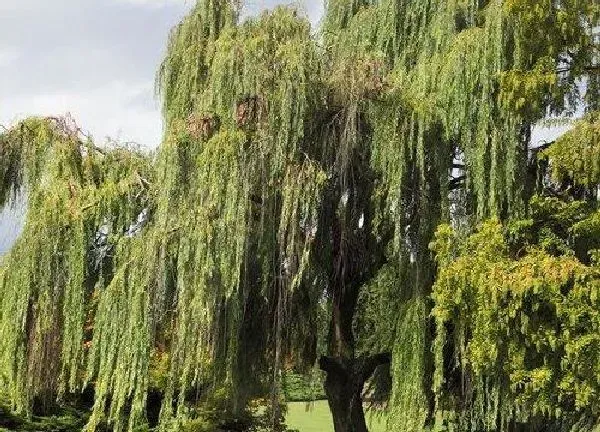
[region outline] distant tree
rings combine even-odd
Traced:
[[[524,273],[546,252],[538,226],[517,233],[514,242],[531,241],[537,252],[512,252],[499,222],[539,218],[538,207],[529,204],[544,173],[532,155],[531,126],[548,115],[571,113],[587,99],[590,110],[598,96],[597,85],[582,91],[581,80],[598,73],[598,43],[593,34],[599,23],[599,4],[594,1],[489,0],[363,1],[328,1],[320,33],[312,34],[308,21],[291,8],[280,8],[241,22],[238,4],[227,0],[200,0],[172,33],[157,79],[167,131],[155,159],[117,148],[105,151],[85,142],[75,130],[48,119],[27,121],[3,135],[0,148],[0,199],[24,184],[30,200],[25,232],[2,265],[0,280],[0,379],[18,409],[27,410],[36,399],[48,401],[93,383],[96,401],[87,427],[91,432],[105,419],[118,431],[145,423],[148,389],[158,367],[168,370],[163,389],[159,428],[177,430],[190,412],[188,403],[209,388],[223,387],[231,399],[231,411],[240,413],[252,397],[272,391],[273,425],[278,422],[283,366],[309,367],[317,362],[326,373],[325,388],[336,432],[367,431],[363,409],[364,384],[382,366],[374,381],[388,384],[389,430],[416,430],[445,425],[474,430],[524,427],[553,416],[572,417],[592,396],[574,387],[591,383],[585,380],[561,382],[580,402],[563,404],[542,375],[554,369],[562,354],[555,351],[548,369],[534,370],[545,353],[525,349],[509,356],[492,351],[506,348],[497,339],[503,330],[524,346],[535,344],[533,332],[520,341],[509,322],[500,321],[504,306],[468,296],[453,305],[452,294],[460,281],[476,293],[490,293],[486,275],[495,264],[509,277],[513,264]],[[593,114],[547,152],[553,170],[588,188],[584,200],[593,190],[591,177],[574,171],[567,153],[575,144],[598,143]],[[547,257],[547,268],[595,272],[585,261],[579,264],[564,251]],[[569,298],[560,274],[549,286]],[[320,345],[317,338],[325,313],[329,332]],[[536,373],[534,387],[519,397],[519,388]],[[534,363],[520,362],[519,352],[535,356]],[[472,228],[490,217],[498,222],[487,222],[469,238]],[[552,351],[572,343],[568,335]],[[521,376],[509,376],[508,360]],[[457,384],[459,370],[469,388]],[[590,419],[598,414],[590,404]],[[523,291],[533,287],[521,280]]]

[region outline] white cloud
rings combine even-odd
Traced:
[[[158,104],[154,99],[153,85],[154,75],[163,54],[169,31],[197,0],[57,0],[50,2],[43,0],[0,0],[0,123],[6,125],[14,124],[18,120],[31,115],[60,115],[69,112],[83,129],[90,131],[98,141],[103,141],[106,135],[126,141],[134,141],[150,147],[156,147],[162,138],[162,120]],[[245,12],[251,15],[285,2],[295,4],[306,13],[314,24],[321,17],[323,0],[245,0]]]
[[[119,81],[115,81],[85,92],[71,92],[67,91],[24,96],[13,98],[10,105],[0,104],[0,123],[7,125],[13,124],[17,121],[31,115],[47,116],[51,115],[56,116],[70,113],[83,130],[87,131],[100,143],[106,139],[107,135],[120,141],[133,141],[150,148],[156,147],[162,133],[162,122],[157,102],[153,98],[153,82],[144,82],[130,83]]]
[[[13,64],[19,57],[19,50],[15,48],[0,48],[0,69],[7,67]]]
[[[531,144],[534,148],[544,144],[552,142],[556,140],[566,132],[572,128],[572,125],[568,124],[568,125],[555,126],[549,127],[542,125],[535,126],[532,131]]]
[[[19,10],[28,9],[32,9],[33,7],[32,1],[26,0],[21,1],[17,0],[2,0],[0,3],[0,12],[11,12]]]
[[[23,200],[17,200],[17,202],[12,202],[2,209],[0,209],[0,258],[8,251],[21,232],[24,222],[26,209]]]
[[[162,123],[159,106],[154,99],[154,74],[163,54],[169,30],[180,20],[191,0],[58,0],[51,2],[44,0],[0,0],[0,124],[10,125],[23,118],[34,115],[61,115],[70,112],[82,129],[91,132],[99,143],[108,135],[121,140],[138,142],[149,147],[157,147],[162,135]]]

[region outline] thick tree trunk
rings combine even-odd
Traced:
[[[342,375],[328,372],[325,384],[325,389],[333,419],[334,427],[335,432],[367,432],[367,430],[362,403],[362,389],[364,384],[360,378],[351,373]]]
[[[355,336],[353,332],[354,318],[361,288],[372,278],[386,261],[385,248],[391,231],[378,238],[373,235],[371,199],[375,177],[370,170],[369,155],[361,151],[354,151],[349,157],[348,165],[344,167],[347,171],[341,172],[329,191],[321,210],[319,226],[330,228],[317,231],[319,248],[327,256],[328,291],[331,301],[331,319],[329,325],[327,356],[321,357],[320,366],[326,373],[325,390],[333,418],[335,432],[367,432],[362,402],[362,393],[365,382],[371,377],[377,366],[391,361],[391,355],[387,353],[368,357],[356,357]],[[351,114],[357,118],[344,119],[339,132],[344,130],[349,122],[355,122],[361,128],[368,128],[361,115]]]
[[[334,263],[332,271],[329,276],[329,286],[332,303],[331,318],[328,339],[328,355],[320,358],[320,368],[326,372],[325,390],[333,419],[335,432],[368,432],[364,416],[362,394],[365,382],[370,378],[377,366],[391,361],[391,354],[385,353],[370,357],[356,357],[353,323],[360,290],[366,280],[370,279],[385,259],[369,250],[370,237],[360,234],[344,232],[343,226],[357,226],[356,217],[347,216],[352,221],[341,225],[339,218],[333,217],[329,224],[332,228],[332,240]],[[366,208],[362,214],[368,214]]]
[[[333,419],[335,432],[368,432],[366,424],[363,407],[362,393],[365,382],[369,379],[378,366],[391,361],[391,355],[387,353],[382,353],[371,357],[354,359],[352,360],[328,357],[321,357],[320,362],[320,368],[326,372],[325,390]]]
[[[365,380],[357,366],[355,355],[355,344],[352,326],[359,290],[357,284],[351,284],[344,286],[334,279],[331,283],[337,288],[333,293],[332,315],[329,333],[329,357],[321,357],[319,367],[327,373],[324,386],[333,420],[335,432],[367,432],[362,403],[362,392]]]

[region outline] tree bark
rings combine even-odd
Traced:
[[[319,359],[320,368],[326,372],[325,389],[333,419],[335,432],[367,432],[362,402],[363,387],[378,365],[391,362],[390,353],[367,357],[357,357],[353,327],[360,291],[366,282],[372,279],[386,261],[385,247],[393,231],[384,231],[380,237],[374,237],[372,227],[373,211],[371,198],[376,177],[371,171],[368,152],[353,151],[348,155],[348,160],[327,190],[320,213],[319,226],[329,228],[316,231],[318,248],[322,252],[328,281],[328,294],[331,301],[331,316],[329,324],[327,355]],[[351,121],[366,134],[370,132],[361,114],[350,114],[351,118],[344,118],[345,111],[337,132],[342,133]]]
[[[325,385],[325,389],[333,419],[334,427],[335,432],[368,432],[365,419],[362,403],[362,390],[364,383],[357,379],[354,375],[350,373],[343,377],[338,375],[328,373]]]
[[[384,353],[368,357],[356,357],[353,329],[353,320],[361,284],[355,281],[333,291],[332,314],[330,322],[328,356],[321,357],[319,363],[321,369],[326,372],[325,390],[333,420],[335,432],[368,432],[364,415],[362,395],[365,382],[369,379],[379,365],[391,362],[391,353]]]
[[[366,381],[373,374],[377,366],[391,362],[391,353],[382,353],[371,357],[350,360],[330,357],[320,357],[320,368],[326,372],[325,390],[332,415],[335,432],[368,432],[364,415],[362,393]]]

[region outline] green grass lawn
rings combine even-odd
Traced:
[[[288,403],[288,411],[286,419],[288,427],[303,432],[333,432],[332,420],[327,401],[317,401],[313,403],[308,403],[308,410],[306,402],[292,402]],[[385,419],[381,416],[371,416],[367,411],[367,423],[370,432],[386,432]]]

